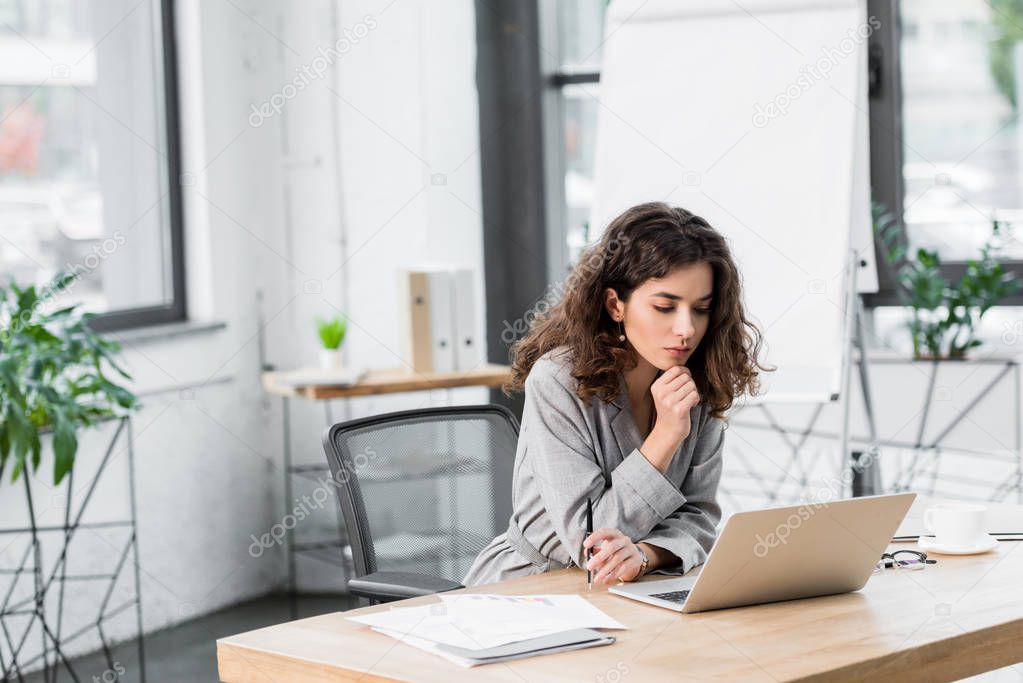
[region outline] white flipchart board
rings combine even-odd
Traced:
[[[603,227],[627,206],[659,199],[695,212],[728,237],[742,275],[747,309],[765,334],[764,362],[779,369],[762,375],[762,396],[747,402],[833,400],[841,389],[849,249],[854,247],[868,264],[856,273],[858,291],[877,291],[870,220],[866,66],[867,22],[864,0],[745,0],[740,4],[725,0],[612,0],[606,24],[600,88],[583,86],[599,102],[594,202],[591,225]]]

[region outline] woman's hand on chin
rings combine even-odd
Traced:
[[[654,429],[665,432],[675,438],[679,443],[687,437],[691,430],[690,410],[699,403],[700,397],[690,370],[684,366],[672,366],[652,383],[650,390],[653,397],[657,416]]]

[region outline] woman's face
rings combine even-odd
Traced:
[[[606,304],[613,319],[623,321],[626,337],[641,357],[660,370],[665,370],[674,365],[685,365],[701,341],[709,326],[713,287],[713,271],[708,263],[701,262],[680,267],[661,279],[651,278],[634,290],[627,303],[620,301],[613,289],[606,289]]]

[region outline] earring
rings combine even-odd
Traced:
[[[624,329],[623,324],[621,320],[619,320],[620,331],[620,335],[618,337],[618,341],[621,342],[625,342],[626,338],[625,334],[624,333]]]

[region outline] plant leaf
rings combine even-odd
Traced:
[[[3,470],[5,469],[10,450],[10,443],[9,436],[6,425],[0,424],[0,480],[2,480]]]
[[[54,486],[58,485],[71,469],[73,465],[77,449],[77,440],[73,425],[58,411],[56,420],[53,441],[54,457]]]

